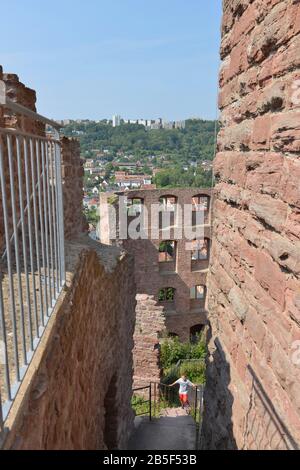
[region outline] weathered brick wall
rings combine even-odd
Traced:
[[[203,446],[207,448],[279,449],[294,448],[300,444],[300,368],[295,359],[295,341],[300,339],[300,105],[300,2],[293,0],[253,0],[225,0],[222,33],[220,87],[220,103],[222,128],[219,135],[215,172],[217,181],[214,214],[212,261],[209,279],[209,299],[208,306],[211,324],[210,356],[208,363],[203,434]]]
[[[15,74],[8,73],[4,73],[2,78],[5,83],[7,91],[7,97],[13,101],[33,111],[36,111],[36,92],[29,88],[19,81],[19,77]],[[30,118],[15,114],[7,109],[4,114],[5,122],[5,127],[18,128],[29,133],[41,135],[41,136],[45,135],[45,126],[41,123],[34,121]]]
[[[4,125],[4,115],[3,117],[4,113],[2,107],[0,109],[0,127],[3,127]],[[2,82],[3,78],[3,68],[0,64],[0,79]]]
[[[146,294],[137,294],[136,298],[137,302],[136,309],[136,322],[134,336],[134,348],[133,352],[134,374],[134,387],[141,387],[149,385],[150,382],[160,381],[161,375],[160,357],[159,350],[160,334],[165,331],[165,318],[163,312],[163,307],[160,307],[154,297]]]
[[[15,405],[17,410],[6,424],[11,428],[5,447],[9,449],[82,449],[126,448],[127,440],[132,429],[133,413],[130,403],[132,392],[132,361],[133,335],[135,320],[135,286],[132,281],[133,261],[131,257],[121,252],[118,248],[105,247],[82,236],[79,240],[67,244],[67,289],[48,328],[46,337],[39,348],[36,359],[31,365],[19,396],[24,401]]]

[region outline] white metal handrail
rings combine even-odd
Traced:
[[[39,122],[54,128],[54,137],[42,136],[19,129],[0,128],[0,316],[0,439],[5,427],[5,422],[23,379],[65,283],[64,233],[61,164],[61,148],[58,131],[60,125],[8,99],[6,95],[5,83],[0,81],[0,109],[7,110],[28,117],[34,122]]]

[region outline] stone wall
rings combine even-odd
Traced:
[[[11,429],[4,447],[8,449],[34,449],[41,450],[64,449],[99,449],[126,448],[127,442],[133,423],[133,413],[130,403],[132,392],[132,363],[133,333],[135,321],[135,287],[132,281],[133,261],[131,257],[112,247],[106,248],[84,236],[66,245],[67,259],[67,288],[58,306],[27,375],[12,413],[6,425]]]
[[[87,232],[87,223],[83,214],[83,178],[84,174],[83,161],[80,156],[80,145],[78,140],[65,137],[61,138],[62,154],[61,153],[62,162],[63,199],[64,207],[64,224],[65,236],[67,240],[70,240],[79,233]]]
[[[300,336],[300,129],[300,2],[293,0],[233,0],[225,0],[222,33],[220,87],[221,130],[218,141],[218,152],[215,163],[216,187],[214,215],[212,259],[208,283],[209,291],[208,307],[211,325],[203,433],[203,447],[213,449],[276,449],[297,448],[300,443],[300,368],[296,349]]]
[[[6,86],[7,97],[13,101],[31,110],[36,112],[36,92],[24,85],[16,74],[7,73],[3,73],[2,78]],[[29,133],[36,134],[43,136],[45,135],[45,125],[39,122],[35,121],[28,117],[21,116],[11,112],[7,108],[4,112],[4,127],[11,128],[17,128]]]
[[[134,336],[134,348],[133,352],[134,366],[134,388],[146,386],[151,382],[159,382],[161,377],[160,354],[159,345],[161,333],[165,331],[165,318],[163,312],[163,307],[160,307],[154,297],[146,294],[137,294],[136,298],[137,302],[136,309],[136,322]]]
[[[4,125],[4,111],[2,107],[0,107],[0,127],[3,127]],[[0,64],[0,80],[3,81],[3,68]]]

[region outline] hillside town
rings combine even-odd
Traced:
[[[199,149],[187,150],[177,145],[163,150],[156,144],[157,140],[166,139],[172,140],[180,138],[185,134],[191,141],[195,136],[195,127],[204,126],[204,141],[211,139],[214,123],[202,124],[202,120],[174,121],[166,122],[161,119],[157,120],[124,120],[115,115],[112,120],[93,121],[87,120],[69,120],[57,121],[60,125],[64,126],[63,130],[68,136],[77,139],[81,142],[81,157],[84,162],[84,206],[89,225],[92,238],[99,239],[98,227],[99,217],[98,211],[99,203],[99,194],[107,192],[137,190],[149,190],[164,187],[205,186],[209,187],[211,183],[212,163],[210,156],[212,149],[211,145],[206,149],[202,142]],[[139,148],[132,148],[131,139],[144,139],[151,135],[154,140],[154,144],[151,148],[151,142],[144,141]],[[106,148],[106,131],[110,132],[112,137]],[[114,139],[117,143],[114,147],[111,142]],[[209,131],[205,130],[205,125],[210,126]]]

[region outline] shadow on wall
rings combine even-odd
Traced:
[[[203,422],[200,446],[201,449],[218,450],[299,450],[299,446],[277,411],[275,406],[263,387],[260,380],[251,366],[247,366],[252,382],[249,407],[245,416],[242,434],[244,440],[237,445],[233,429],[233,406],[234,398],[228,386],[232,382],[231,377],[230,365],[226,359],[226,355],[218,338],[214,340],[215,349],[207,360],[206,387],[204,393],[204,407]]]
[[[216,338],[214,343],[216,348],[207,361],[206,384],[204,395],[204,405],[203,424],[201,437],[200,448],[206,450],[237,450],[237,444],[234,436],[233,429],[232,414],[233,396],[228,387],[231,381],[230,366],[226,359],[226,355],[218,338]],[[209,330],[207,341],[210,342],[211,338],[211,330]],[[216,386],[218,389],[216,394]]]
[[[248,369],[252,378],[252,389],[250,406],[246,418],[246,426],[245,439],[250,445],[257,449],[264,449],[266,446],[273,450],[299,450],[299,446],[286,426],[278,414],[273,403],[265,391],[260,381],[252,367],[249,364]]]
[[[105,414],[104,442],[108,450],[113,450],[117,449],[118,445],[118,420],[117,397],[117,377],[115,374],[112,378],[107,391],[104,402]]]

